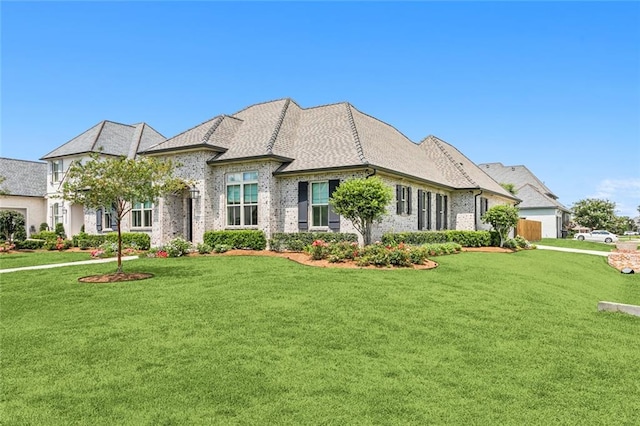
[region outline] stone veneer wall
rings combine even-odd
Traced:
[[[349,178],[367,176],[364,171],[321,173],[291,176],[274,176],[273,174],[281,164],[273,160],[207,165],[206,161],[212,156],[209,151],[198,151],[170,156],[178,165],[175,175],[188,181],[199,190],[200,198],[193,200],[194,217],[193,242],[202,242],[204,231],[215,230],[252,228],[263,230],[268,238],[275,232],[298,232],[298,182],[303,181],[309,182],[336,179],[343,181]],[[474,201],[478,202],[477,211],[479,212],[479,197],[475,197],[474,191],[447,191],[431,186],[379,173],[379,177],[392,188],[393,198],[388,207],[388,213],[379,224],[373,226],[372,240],[379,240],[384,232],[417,231],[417,189],[431,192],[431,228],[435,230],[436,216],[435,195],[439,193],[449,197],[448,229],[475,229]],[[226,227],[226,174],[231,173],[256,171],[258,175],[258,227]],[[152,235],[152,245],[159,245],[179,236],[187,236],[188,193],[186,189],[182,194],[172,195],[159,200],[154,207],[154,219]],[[412,211],[410,215],[396,213],[395,187],[399,184],[412,187]],[[357,233],[350,221],[341,218],[340,231]],[[489,206],[505,202],[497,197],[483,195],[489,199]],[[328,228],[314,229],[310,231],[329,231]]]
[[[204,150],[165,156],[176,164],[175,176],[183,179],[199,191],[199,198],[192,200],[193,216],[193,239],[195,243],[202,242],[204,231],[210,229],[213,212],[211,205],[213,194],[211,190],[212,172],[206,162],[213,156],[212,152]],[[160,245],[167,242],[176,237],[181,237],[185,238],[188,234],[187,224],[189,189],[185,190],[178,194],[172,194],[159,199],[154,205],[153,212],[153,228],[151,234],[152,246]]]
[[[283,232],[292,233],[299,232],[298,227],[298,183],[302,181],[314,182],[332,179],[339,179],[343,181],[350,178],[361,178],[367,175],[361,171],[356,172],[330,173],[322,173],[293,176],[283,176],[277,177],[279,190],[278,199],[279,199],[278,206],[279,212],[277,220],[276,232]],[[340,224],[340,232],[354,233],[358,233],[350,221],[341,217]],[[329,231],[328,227],[316,229],[310,226],[310,231]]]

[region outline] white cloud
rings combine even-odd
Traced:
[[[640,205],[640,178],[631,178],[629,179],[606,179],[600,182],[597,187],[594,195],[589,196],[589,198],[594,198],[607,199],[616,203],[616,212],[618,215],[634,217],[638,215],[637,207]]]

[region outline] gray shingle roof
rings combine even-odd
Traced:
[[[454,147],[431,135],[419,144],[414,143],[394,127],[358,110],[348,103],[338,103],[303,109],[291,99],[282,99],[250,106],[230,116],[218,116],[148,149],[145,154],[159,153],[174,150],[199,149],[214,149],[220,152],[209,161],[213,163],[255,157],[274,156],[284,162],[278,173],[291,173],[338,168],[371,166],[456,189],[482,188],[509,198],[514,198]]]
[[[97,124],[71,140],[42,157],[43,160],[73,155],[95,152],[100,152],[107,155],[126,156],[133,156],[138,151],[146,149],[151,146],[165,140],[165,137],[145,123],[140,123],[132,125],[128,125],[105,120]]]
[[[510,166],[505,166],[501,163],[498,162],[494,163],[486,163],[478,165],[481,169],[499,183],[512,183],[518,189],[527,184],[533,185],[552,198],[557,199],[558,197],[524,165]]]
[[[3,189],[8,191],[9,195],[18,196],[42,197],[46,194],[47,170],[47,163],[4,158],[0,158],[0,175],[7,179],[1,185]]]
[[[523,200],[518,206],[520,209],[533,208],[553,208],[568,212],[570,211],[563,205],[555,199],[543,193],[541,189],[531,184],[526,184],[521,187],[518,190],[517,196]]]
[[[524,165],[510,166],[504,166],[501,162],[480,164],[478,167],[498,182],[503,183],[512,183],[515,187],[517,191],[517,197],[523,200],[519,207],[522,208],[533,208],[537,207],[550,208],[555,208],[569,213],[570,210],[557,200],[558,198],[547,186]]]

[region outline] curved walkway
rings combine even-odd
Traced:
[[[548,250],[565,252],[578,253],[584,254],[595,255],[607,257],[611,252],[598,251],[594,250],[588,250],[568,248],[551,246],[536,245],[537,248],[543,250]]]
[[[0,273],[8,273],[13,272],[30,270],[47,269],[59,267],[81,265],[100,263],[105,263],[117,261],[117,258],[96,259],[81,261],[51,264],[39,265],[7,269],[0,269]],[[138,256],[124,256],[121,261],[126,261],[136,259],[138,259]]]

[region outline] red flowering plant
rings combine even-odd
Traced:
[[[0,253],[5,253],[10,251],[14,249],[16,245],[10,242],[5,242],[0,245]]]
[[[359,244],[355,242],[350,242],[345,241],[333,243],[329,245],[329,254],[328,258],[329,262],[334,263],[343,262],[347,260],[354,260],[358,255]]]
[[[65,243],[64,239],[59,236],[58,235],[56,242],[55,248],[59,251],[61,251],[65,249]]]
[[[321,260],[327,258],[329,254],[329,244],[322,240],[316,240],[310,245],[308,245],[305,249],[306,252],[310,254],[313,260]]]

